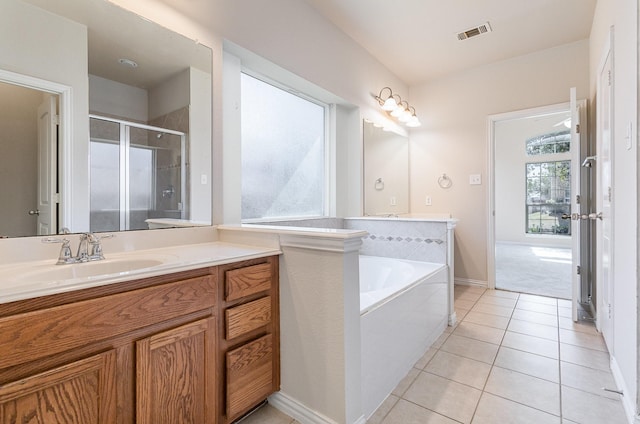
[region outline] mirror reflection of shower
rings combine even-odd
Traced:
[[[178,131],[98,116],[90,116],[90,231],[136,230],[149,228],[147,220],[163,218],[188,219],[189,210],[185,207],[187,191],[186,134]]]

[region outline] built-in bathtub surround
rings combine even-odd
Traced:
[[[451,220],[429,221],[399,218],[368,218],[345,218],[344,223],[344,229],[364,230],[368,232],[368,236],[363,239],[363,245],[361,249],[361,254],[419,261],[442,263],[447,263],[447,238],[448,224]]]
[[[360,256],[360,306],[362,365],[362,403],[365,417],[369,418],[392,392],[426,351],[444,331],[447,325],[447,267],[442,263],[421,262],[375,256]]]
[[[272,221],[257,223],[261,225],[334,229],[366,231],[368,234],[363,238],[360,254],[418,261],[447,264],[449,276],[449,293],[448,297],[449,317],[449,325],[455,325],[457,320],[455,314],[453,293],[454,271],[454,230],[458,219],[450,218],[448,213],[434,216],[414,216],[404,215],[396,217],[377,216],[373,217],[327,218],[316,218]]]

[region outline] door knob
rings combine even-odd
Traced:
[[[603,215],[601,211],[600,213],[591,213],[588,215],[588,219],[593,220],[599,219],[601,220],[603,219]]]
[[[31,210],[27,213],[30,215],[39,215],[40,213],[40,211],[38,210]]]

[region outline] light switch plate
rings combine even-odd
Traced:
[[[481,185],[481,174],[471,174],[469,177],[469,184],[472,185]]]

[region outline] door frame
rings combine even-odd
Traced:
[[[495,235],[495,126],[498,122],[515,119],[524,118],[532,116],[540,116],[570,110],[570,102],[565,102],[550,105],[490,115],[487,118],[488,143],[487,162],[487,238],[487,287],[490,289],[495,289],[496,280]],[[586,100],[582,99],[576,102],[580,108],[580,121],[583,128],[587,127],[586,122],[587,116],[586,112],[587,104]],[[586,131],[581,131],[580,138],[580,144],[581,158],[585,156],[586,152],[587,142]],[[582,272],[583,281],[588,273]],[[584,249],[581,247],[581,256],[583,256]],[[585,243],[585,237],[581,243]]]
[[[72,200],[73,164],[72,155],[73,151],[72,132],[72,87],[50,81],[0,69],[0,82],[24,87],[53,94],[58,96],[58,158],[56,171],[59,180],[57,201],[59,205],[59,210],[57,218],[58,228],[64,227],[73,228],[72,217]]]

